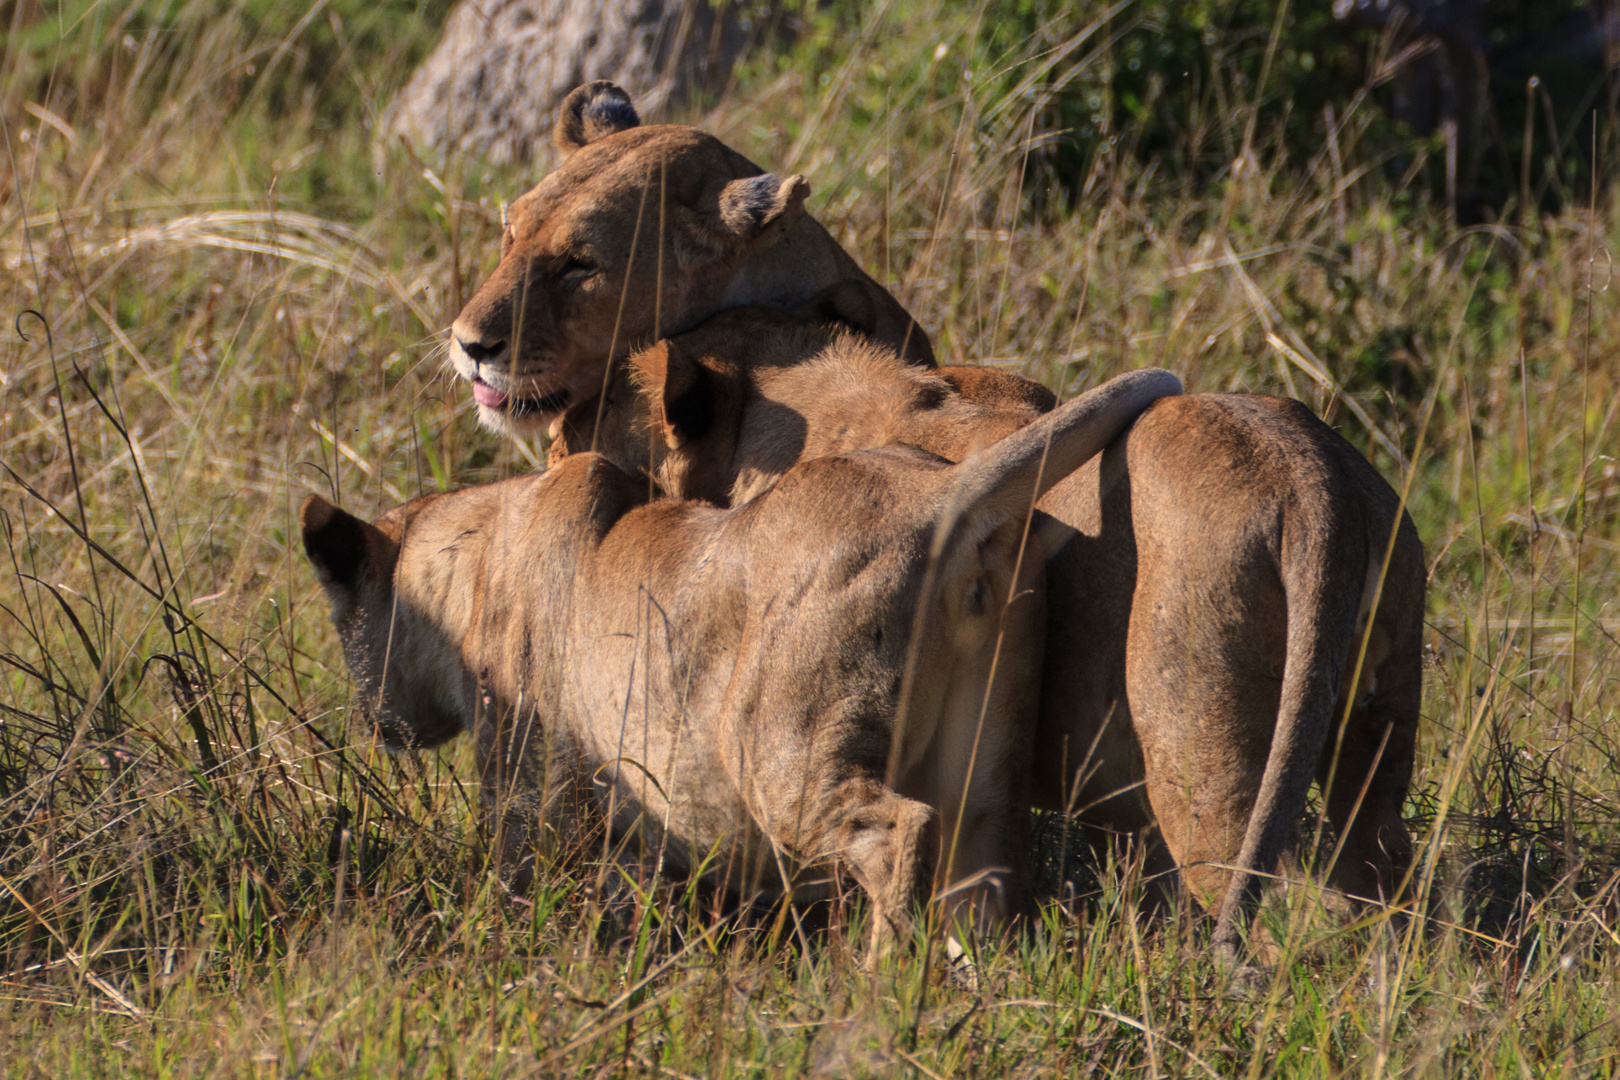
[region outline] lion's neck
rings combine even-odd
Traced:
[[[477,632],[488,593],[485,575],[493,528],[498,523],[499,495],[507,485],[495,484],[424,496],[415,501],[408,514],[393,575],[391,592],[375,600],[369,625],[384,632],[368,640],[372,672],[389,671],[388,678],[419,706],[437,700],[460,712],[463,725],[471,728],[479,706],[468,672],[476,679],[486,666],[477,654],[483,645]]]
[[[574,404],[552,422],[550,431],[551,443],[548,452],[548,464],[553,465],[569,455],[590,451],[602,454],[623,471],[635,476],[657,466],[656,456],[664,449],[657,439],[652,439],[646,401],[633,384],[627,359],[613,360],[605,393]]]
[[[721,293],[713,299],[713,310],[703,314],[702,319],[722,310],[751,306],[790,310],[798,307],[832,286],[849,279],[865,279],[866,275],[823,227],[808,216],[803,216],[775,244],[751,254],[730,276]]]
[[[495,483],[475,486],[441,496],[434,517],[410,543],[409,587],[401,585],[401,596],[457,648],[463,668],[477,677],[480,694],[493,694],[495,700],[511,704],[533,695],[547,671],[535,665],[535,643],[554,640],[557,613],[565,609],[556,598],[573,580],[571,561],[581,556],[576,546],[556,539],[570,510],[578,510],[558,494],[547,473],[530,473]]]
[[[819,321],[840,323],[893,349],[907,361],[927,367],[935,366],[932,348],[927,335],[898,301],[863,271],[819,223],[803,215],[781,239],[706,279],[698,278],[688,288],[675,325],[664,330],[665,337],[689,330],[719,312],[744,307],[757,307],[790,312]]]

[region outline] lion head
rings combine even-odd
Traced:
[[[481,421],[492,430],[531,433],[601,392],[611,362],[667,334],[679,332],[722,310],[744,305],[807,311],[842,321],[894,346],[915,363],[932,364],[929,341],[901,306],[859,268],[802,208],[810,187],[802,175],[781,177],[765,172],[712,136],[683,124],[642,126],[628,95],[612,83],[595,82],[574,90],[560,107],[554,138],[563,162],[509,208],[502,238],[500,263],[451,325],[450,359],[459,375],[471,382]]]

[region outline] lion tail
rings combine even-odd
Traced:
[[[1217,955],[1229,963],[1237,961],[1247,914],[1256,902],[1265,876],[1274,872],[1294,836],[1333,725],[1344,668],[1355,644],[1371,552],[1354,516],[1329,502],[1320,514],[1286,514],[1279,568],[1286,598],[1287,626],[1284,667],[1278,712],[1266,764],[1233,873],[1220,905],[1214,939]]]
[[[1013,515],[1025,513],[1045,492],[1107,446],[1158,398],[1180,394],[1182,385],[1170,371],[1149,368],[1123,374],[1071,400],[964,460],[953,471],[936,529],[934,548],[936,555],[960,538],[955,535],[966,520],[985,530]]]

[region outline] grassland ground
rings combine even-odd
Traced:
[[[313,490],[369,514],[416,494],[527,471],[541,451],[482,435],[442,357],[443,328],[496,258],[502,208],[542,170],[371,142],[368,126],[428,41],[442,8],[271,0],[115,5],[70,0],[59,7],[11,3],[0,77],[0,289],[0,527],[0,1067],[7,1076],[736,1075],[1614,1076],[1620,1069],[1620,441],[1620,288],[1614,281],[1620,218],[1605,195],[1547,214],[1507,205],[1494,224],[1462,229],[1372,137],[1374,99],[1348,92],[1307,155],[1282,134],[1287,105],[1210,59],[1201,120],[1175,170],[1115,131],[1075,174],[1047,153],[1051,95],[1091,86],[1132,12],[1080,4],[1011,38],[986,30],[987,4],[894,0],[849,21],[813,20],[794,50],[750,64],[723,98],[683,112],[769,168],[810,178],[813,213],[934,332],[943,361],[1004,364],[1069,394],[1129,367],[1164,365],[1196,390],[1254,390],[1298,396],[1344,431],[1407,497],[1431,564],[1423,734],[1408,814],[1419,845],[1414,919],[1347,918],[1301,880],[1271,897],[1261,919],[1281,955],[1260,993],[1231,1001],[1201,949],[1208,929],[1184,911],[1151,928],[1130,917],[1137,877],[1072,855],[1062,819],[1041,820],[1044,908],[1034,933],[985,951],[969,980],[926,946],[868,978],[861,970],[858,903],[816,927],[778,909],[737,933],[701,892],[589,858],[548,869],[527,907],[505,900],[484,866],[467,750],[392,758],[346,722],[353,693],[318,589],[296,546],[296,505]]]

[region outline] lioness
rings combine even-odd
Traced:
[[[1234,958],[1250,894],[1289,848],[1314,777],[1327,792],[1327,811],[1342,840],[1329,881],[1354,897],[1391,899],[1411,856],[1401,812],[1414,754],[1420,692],[1420,638],[1425,576],[1422,549],[1396,495],[1357,451],[1296,401],[1257,396],[1202,394],[1160,400],[1099,458],[1053,488],[1038,504],[1068,535],[1047,564],[1048,640],[1034,761],[1036,805],[1075,809],[1093,826],[1142,830],[1154,822],[1196,896],[1219,912],[1216,940],[1226,959]],[[898,442],[960,460],[1050,408],[1050,392],[1018,376],[968,367],[927,371],[902,363],[890,350],[835,328],[803,324],[777,313],[734,310],[634,356],[594,442],[625,468],[648,467],[668,492],[736,505],[758,494],[798,460]]]
[[[561,421],[564,413],[593,421],[606,367],[638,346],[696,324],[716,311],[747,305],[811,311],[858,327],[916,362],[933,365],[930,340],[896,301],[860,269],[819,224],[801,211],[810,188],[803,177],[769,175],[712,136],[686,125],[642,125],[626,93],[611,83],[598,81],[575,89],[561,105],[553,140],[565,158],[559,166],[508,208],[499,264],[453,322],[449,354],[457,374],[471,382],[481,421],[493,430],[524,434]]]
[[[593,454],[575,455],[546,473],[414,500],[367,524],[314,495],[301,508],[304,546],[329,597],[348,663],[380,733],[394,745],[431,745],[471,728],[486,800],[496,811],[501,860],[520,885],[543,807],[597,778],[612,823],[659,846],[666,864],[695,871],[715,852],[722,877],[736,887],[791,888],[802,868],[839,860],[872,898],[879,933],[903,925],[905,905],[931,877],[994,923],[1019,910],[1028,836],[1028,751],[1043,627],[1039,558],[1020,558],[1029,502],[1108,443],[1151,400],[1180,388],[1167,372],[1147,371],[1118,378],[956,466],[913,448],[888,448],[820,458],[788,469],[769,493],[736,510],[687,501],[647,502],[648,482]]]

